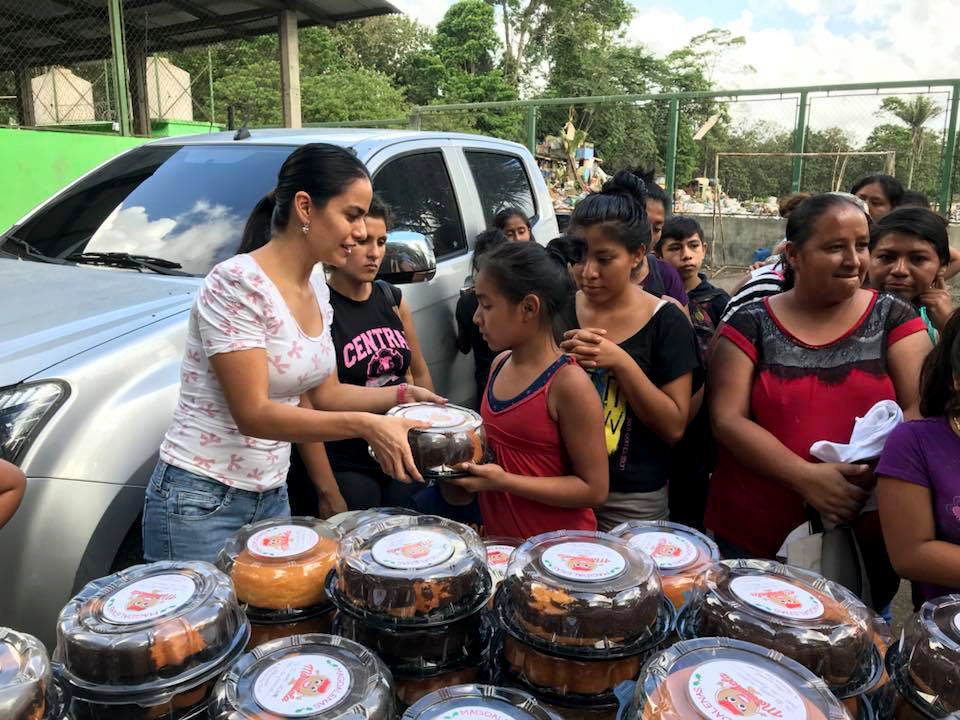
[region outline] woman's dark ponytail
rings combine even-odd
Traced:
[[[296,148],[284,162],[279,171],[276,188],[257,203],[247,221],[243,234],[239,252],[244,253],[250,252],[268,243],[274,231],[285,229],[290,222],[293,200],[297,192],[306,192],[318,208],[323,208],[331,198],[343,193],[351,183],[359,179],[369,179],[369,173],[364,165],[351,150],[325,143],[311,143]]]
[[[577,229],[583,229],[596,225],[603,225],[616,240],[624,245],[628,252],[634,253],[645,247],[649,248],[651,237],[651,229],[645,206],[647,195],[646,185],[643,180],[628,170],[621,170],[612,178],[604,183],[600,192],[591,194],[576,203],[571,219],[572,232],[577,235]]]

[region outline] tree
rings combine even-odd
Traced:
[[[901,121],[909,128],[910,134],[909,168],[907,186],[913,188],[913,183],[915,164],[922,156],[924,140],[924,127],[927,122],[940,115],[943,111],[936,102],[926,95],[917,95],[911,100],[907,101],[899,97],[885,97],[877,114],[891,114]]]
[[[431,29],[407,15],[393,14],[338,24],[332,33],[336,40],[339,52],[350,59],[351,65],[357,68],[365,68],[378,71],[388,76],[398,85],[406,85],[409,66],[412,58],[431,47],[433,33]]]
[[[504,34],[504,50],[501,64],[506,81],[519,91],[522,78],[528,77],[532,70],[550,58],[549,41],[558,33],[578,29],[586,35],[594,35],[598,30],[606,35],[616,33],[628,22],[633,12],[632,7],[626,0],[487,0],[500,11]]]
[[[302,94],[303,118],[305,122],[327,122],[372,119],[386,119],[405,116],[408,109],[402,88],[396,87],[388,76],[375,70],[362,68],[356,69],[337,70],[328,73],[308,76],[302,79]]]
[[[895,151],[898,164],[903,162],[903,158],[908,157],[915,146],[912,130],[899,125],[881,124],[873,129],[864,144],[864,150],[883,151]],[[908,187],[924,192],[930,197],[936,197],[939,189],[940,159],[937,153],[927,153],[916,156],[913,166],[913,176],[908,182]],[[923,129],[923,135],[919,146],[935,146],[941,140],[936,133],[928,129]]]

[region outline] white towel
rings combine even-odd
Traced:
[[[823,441],[814,442],[810,449],[812,455],[823,462],[846,463],[867,462],[879,458],[887,438],[894,428],[904,421],[902,410],[895,401],[885,400],[877,403],[861,418],[856,419],[849,443],[845,444]]]

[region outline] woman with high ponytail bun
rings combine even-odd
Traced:
[[[575,358],[590,375],[604,407],[604,428],[610,475],[610,492],[606,503],[596,512],[600,530],[607,530],[628,519],[668,519],[667,484],[671,446],[686,432],[695,375],[700,376],[700,366],[693,329],[683,312],[672,303],[648,293],[632,281],[632,276],[643,260],[652,234],[644,206],[646,185],[630,171],[621,171],[603,185],[602,191],[585,197],[575,208],[568,233],[577,238],[582,248],[582,264],[578,266],[580,289],[576,297],[576,317],[579,328],[567,332],[561,347]]]
[[[407,440],[408,430],[421,424],[380,415],[395,404],[415,400],[443,401],[431,392],[415,387],[360,387],[339,384],[331,327],[333,312],[321,265],[342,266],[366,231],[365,220],[373,192],[366,167],[350,151],[328,144],[307,144],[294,150],[280,169],[276,189],[257,204],[247,223],[240,254],[215,266],[203,282],[190,313],[179,400],[145,496],[143,529],[146,560],[215,560],[226,539],[245,524],[291,514],[285,485],[292,443],[309,444],[351,438],[364,438],[386,473],[403,482],[420,481]]]

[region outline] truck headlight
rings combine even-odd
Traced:
[[[58,381],[40,381],[42,382],[24,383],[0,389],[0,459],[17,464],[39,432],[69,395],[69,388],[65,383]]]

